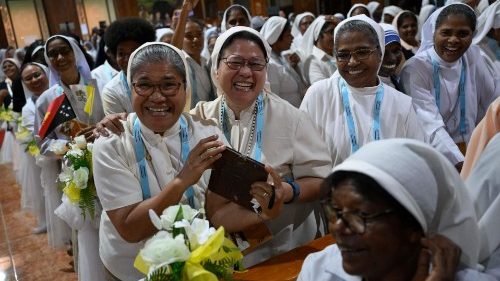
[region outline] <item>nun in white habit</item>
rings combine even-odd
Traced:
[[[292,25],[291,34],[293,36],[293,40],[291,49],[297,52],[300,52],[300,47],[302,43],[303,35],[309,26],[316,17],[310,12],[303,12],[305,13],[298,14],[295,18]],[[302,32],[301,27],[302,22],[304,19],[304,24],[306,24],[305,20],[309,20],[309,17],[311,21],[308,25],[306,29]]]
[[[298,108],[299,107],[306,89],[301,77],[299,75],[281,55],[281,52],[287,50],[290,46],[291,41],[290,26],[285,18],[276,16],[273,16],[267,20],[260,31],[261,35],[269,44],[272,50],[268,66],[268,80],[270,83],[271,91]]]
[[[348,158],[345,162],[334,168],[332,175],[325,182],[325,191],[332,193],[324,203],[324,209],[329,214],[329,226],[337,243],[307,257],[303,265],[298,281],[311,280],[320,281],[335,280],[344,281],[381,280],[493,280],[475,269],[478,261],[479,233],[472,203],[463,183],[453,166],[437,151],[428,145],[414,140],[404,139],[392,139],[370,143]],[[355,209],[371,214],[373,218],[360,224],[354,221]]]
[[[330,77],[335,71],[337,69],[335,61],[333,57],[333,34],[334,22],[330,20],[327,20],[325,16],[319,16],[314,20],[305,33],[302,40],[301,51],[301,61],[300,68],[306,83],[311,84],[317,81]]]
[[[488,107],[500,93],[498,85],[498,78],[485,66],[485,61],[481,55],[479,47],[470,44],[475,28],[475,14],[469,6],[464,4],[453,4],[437,10],[432,14],[424,25],[421,46],[416,55],[409,60],[402,69],[401,80],[405,93],[412,97],[415,110],[433,146],[440,151],[455,165],[460,169],[464,159],[465,148],[475,127],[483,117]],[[456,40],[449,44],[447,37],[437,40],[435,34],[439,34],[439,29],[450,18],[460,19],[461,23],[460,29],[469,27],[469,39]],[[444,11],[440,27],[435,25],[439,16]],[[448,45],[453,46],[453,51],[448,51]]]
[[[500,1],[497,1],[491,5],[479,16],[477,24],[477,32],[474,37],[472,43],[481,47],[482,54],[492,61],[494,65],[497,77],[500,76],[500,48],[497,41],[491,37],[487,36],[490,31],[499,30],[500,28]]]
[[[372,17],[371,16],[370,10],[367,5],[359,3],[355,4],[354,4],[348,12],[347,14],[347,18],[358,15],[363,14],[364,14],[368,17]]]
[[[481,244],[479,254],[479,260],[485,267],[485,272],[493,276],[498,280],[500,279],[500,225],[498,221],[498,217],[500,213],[500,173],[497,171],[500,166],[500,133],[497,133],[488,144],[482,154],[466,181],[466,187],[472,197],[478,221],[479,229],[481,237]]]
[[[319,129],[323,138],[327,143],[334,166],[339,164],[360,147],[369,142],[382,139],[393,138],[410,138],[425,141],[425,135],[413,108],[412,99],[382,82],[377,75],[380,68],[385,49],[384,33],[380,25],[364,15],[358,15],[342,21],[335,29],[335,49],[339,70],[331,77],[313,84],[307,91],[300,108],[308,114]],[[353,52],[358,52],[354,61],[351,57]],[[351,45],[350,49],[346,49],[347,45]],[[360,58],[360,52],[364,57]]]
[[[279,175],[279,179],[274,178],[276,186],[282,186],[278,190],[284,191],[283,201],[275,201],[275,207],[287,202],[274,219],[263,214],[258,215],[220,198],[210,192],[207,195],[207,214],[214,225],[223,225],[229,233],[241,231],[247,227],[265,223],[273,235],[272,239],[259,245],[250,253],[245,256],[243,262],[245,266],[253,265],[304,244],[318,237],[324,232],[324,226],[317,199],[321,181],[331,170],[331,161],[324,151],[328,150],[324,142],[307,115],[274,94],[267,91],[264,85],[266,78],[265,62],[269,57],[271,51],[267,43],[257,31],[247,27],[234,27],[224,33],[217,39],[212,56],[212,78],[221,95],[214,101],[198,103],[191,113],[204,119],[216,120],[232,147],[245,155],[268,165]],[[250,70],[247,59],[258,59],[263,63],[255,63]],[[269,193],[263,193],[264,198],[269,198]],[[240,64],[240,69],[234,68],[236,63]],[[261,69],[255,69],[255,65],[261,65]],[[243,52],[241,45],[248,46]],[[254,138],[259,134],[262,138]],[[225,46],[229,39],[231,43]],[[229,59],[222,60],[223,56]]]
[[[60,247],[69,241],[69,227],[77,231],[78,263],[78,269],[79,281],[104,280],[104,269],[98,255],[98,227],[101,208],[98,200],[96,200],[96,209],[94,218],[89,215],[83,218],[80,208],[72,203],[63,195],[61,200],[61,193],[56,182],[61,169],[60,156],[51,151],[51,146],[56,142],[68,142],[69,138],[63,131],[64,124],[57,127],[43,139],[38,138],[37,142],[45,159],[41,160],[42,173],[41,177],[46,197],[46,211],[54,217],[48,223],[49,244],[54,247]],[[74,39],[60,35],[55,35],[48,39],[45,46],[45,57],[50,69],[49,89],[45,91],[36,102],[35,131],[39,132],[43,120],[52,101],[62,95],[66,96],[76,116],[77,121],[90,127],[102,120],[104,116],[97,82],[93,79],[88,65],[82,52]],[[90,92],[88,92],[89,87],[93,87],[93,102],[91,112],[86,112],[85,108]]]
[[[249,27],[251,22],[251,15],[247,8],[241,5],[237,4],[233,4],[226,9],[223,15],[223,18],[221,24],[221,33],[222,33],[234,26],[245,26]]]
[[[402,9],[397,6],[392,5],[390,6],[384,7],[383,11],[382,16],[381,22],[389,24],[392,24],[393,20],[396,16],[396,15],[402,11]]]
[[[48,68],[44,65],[36,63],[28,63],[22,70],[21,75],[23,88],[26,95],[26,104],[22,109],[22,121],[21,125],[29,131],[33,138],[35,134],[34,129],[36,110],[35,104],[37,99],[48,87]],[[24,153],[25,158],[23,165],[25,172],[22,184],[23,191],[22,196],[24,204],[28,204],[30,207],[29,209],[34,213],[37,219],[38,225],[33,231],[34,234],[42,233],[46,231],[46,222],[45,203],[43,189],[40,180],[41,172],[41,168],[37,166],[35,157],[28,153]],[[25,80],[22,74],[26,71]],[[25,202],[26,196],[29,203]],[[33,92],[32,90],[39,91],[43,92]],[[34,88],[31,83],[35,83]],[[28,87],[27,83],[31,84]]]

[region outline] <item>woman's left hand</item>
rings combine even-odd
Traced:
[[[262,209],[262,213],[260,215],[263,220],[268,220],[276,218],[281,212],[284,202],[284,188],[282,184],[282,179],[270,166],[266,165],[265,169],[271,176],[273,181],[273,185],[266,182],[257,182],[253,183],[251,187],[250,194],[257,200],[260,205]]]

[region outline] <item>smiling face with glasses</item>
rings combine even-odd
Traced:
[[[46,53],[54,69],[61,74],[63,72],[70,70],[76,71],[76,61],[75,56],[70,44],[65,40],[61,38],[56,37],[48,43]]]
[[[341,30],[336,38],[335,47],[335,56],[338,68],[340,74],[350,86],[359,88],[370,87],[378,85],[378,79],[377,75],[382,59],[382,54],[378,45],[378,41],[377,34],[372,30],[361,31],[357,30]]]
[[[226,100],[230,108],[234,111],[240,111],[252,105],[260,93],[263,89],[266,78],[267,63],[267,59],[262,48],[257,42],[252,39],[242,38],[237,38],[221,50],[221,58],[218,63],[218,67],[216,73],[216,77],[219,84],[226,97]],[[242,33],[236,33],[237,36]]]
[[[183,110],[186,101],[185,99],[186,93],[184,79],[178,72],[176,68],[167,61],[161,62],[153,61],[155,62],[146,62],[135,69],[132,77],[131,77],[133,93],[133,107],[140,121],[147,127],[157,133],[163,133],[176,123]]]
[[[21,73],[21,77],[23,82],[29,91],[31,91],[34,95],[38,96],[42,94],[46,90],[47,90],[49,86],[49,82],[47,77],[44,71],[37,65],[30,64],[25,66]]]
[[[373,179],[363,174],[348,172],[340,172],[345,174],[332,182],[331,196],[321,202],[327,218],[330,231],[334,237],[341,253],[343,269],[349,274],[362,276],[366,278],[384,275],[398,267],[403,267],[405,262],[412,258],[418,258],[421,249],[419,244],[423,234],[418,224],[413,220],[408,220],[409,213]]]

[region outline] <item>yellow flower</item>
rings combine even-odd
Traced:
[[[29,145],[28,148],[28,153],[32,156],[34,157],[39,155],[40,153],[40,151],[37,145],[36,144],[34,145]]]
[[[73,182],[69,182],[71,183],[67,184],[63,191],[72,203],[78,203],[80,199],[80,189],[76,187],[76,186]]]

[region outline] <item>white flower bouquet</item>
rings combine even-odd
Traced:
[[[85,218],[88,213],[92,219],[95,217],[96,203],[96,190],[93,178],[92,165],[92,143],[87,143],[84,136],[77,136],[70,142],[60,140],[56,140],[51,143],[49,149],[59,155],[63,155],[63,164],[62,171],[59,175],[58,180],[63,186],[63,193],[67,196],[71,203],[76,204],[80,207],[82,216]]]
[[[151,209],[149,213],[151,220],[159,232],[147,241],[145,245],[136,258],[134,265],[138,270],[147,275],[145,281],[168,281],[172,280],[181,281],[192,280],[215,281],[221,279],[231,281],[233,272],[240,269],[243,256],[238,248],[228,239],[224,235],[223,226],[216,230],[209,225],[209,221],[203,218],[203,210],[197,211],[186,205],[176,205],[165,209],[160,217]]]

